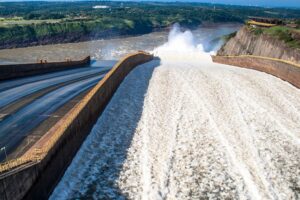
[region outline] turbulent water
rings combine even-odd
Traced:
[[[270,75],[256,71],[212,63],[208,54],[203,52],[204,46],[198,43],[190,31],[182,32],[178,27],[173,29],[168,38],[168,42],[152,51],[161,60],[155,60],[138,67],[128,75],[97,122],[53,193],[50,199],[190,199],[300,199],[300,90],[290,84]]]
[[[0,50],[0,63],[12,63],[17,62],[21,63],[26,62],[35,62],[41,59],[46,59],[49,61],[56,61],[65,60],[65,58],[77,59],[82,58],[88,55],[91,55],[93,59],[102,60],[118,59],[128,53],[137,51],[138,50],[152,50],[156,47],[166,42],[168,34],[167,30],[160,32],[154,32],[149,34],[133,37],[125,37],[121,38],[100,40],[76,43],[63,44],[39,46],[34,47]],[[212,25],[204,25],[198,28],[193,31],[195,37],[199,42],[204,43],[207,51],[211,51],[213,47],[216,48],[222,43],[218,38],[223,35],[239,30],[240,24],[214,24]]]

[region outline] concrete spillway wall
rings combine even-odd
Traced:
[[[47,199],[67,168],[82,143],[90,131],[93,125],[105,108],[120,84],[129,72],[138,65],[149,61],[153,59],[152,55],[143,52],[139,52],[127,56],[118,62],[108,74],[86,95],[82,101],[78,104],[69,112],[51,129],[24,155],[41,158],[37,160],[33,160],[0,174],[0,199],[8,200],[13,199],[17,200],[20,199]]]
[[[0,81],[2,80],[6,80],[16,78],[41,74],[45,73],[58,71],[63,70],[71,69],[79,67],[87,66],[90,62],[90,56],[89,56],[85,58],[86,59],[75,61],[58,62],[46,63],[42,63],[22,64],[0,65]]]
[[[286,61],[278,59],[262,57],[256,56],[247,55],[243,56],[212,56],[213,61],[218,63],[225,64],[242,67],[245,68],[252,69],[268,73],[290,83],[298,88],[300,88],[300,65],[296,63],[293,63],[289,61]]]

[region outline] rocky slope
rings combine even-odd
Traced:
[[[290,61],[297,63],[300,63],[300,50],[288,47],[284,42],[277,39],[266,34],[257,35],[250,31],[248,27],[244,26],[237,32],[236,36],[233,37],[219,50],[217,55],[223,56],[226,55],[243,55],[247,54],[268,57],[277,58]]]

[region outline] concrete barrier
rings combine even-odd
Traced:
[[[20,64],[0,65],[0,81],[3,80],[7,80],[15,78],[19,78],[29,76],[52,72],[64,70],[87,66],[90,62],[90,55],[82,60],[74,61],[57,62],[45,63],[46,62],[42,63]]]
[[[300,88],[300,65],[296,63],[291,63],[293,62],[278,59],[255,56],[247,55],[242,55],[240,56],[212,56],[212,58],[214,62],[224,64],[236,66],[244,68],[252,69],[267,73],[275,76],[294,85],[295,87]]]
[[[90,131],[99,116],[103,111],[120,84],[129,72],[138,65],[149,61],[153,59],[152,55],[142,52],[131,54],[120,60],[106,76],[85,96],[83,100],[79,103],[69,112],[30,149],[24,156],[29,157],[31,156],[41,158],[24,164],[5,172],[0,175],[0,199],[8,200],[13,199],[17,200],[20,199],[47,199],[67,168],[82,143]]]

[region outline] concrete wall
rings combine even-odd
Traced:
[[[43,63],[23,64],[3,65],[0,65],[0,81],[2,80],[6,80],[16,78],[41,74],[51,72],[70,69],[86,66],[90,63],[90,58],[89,56],[84,59],[79,61],[59,62],[47,63]]]
[[[153,59],[152,55],[140,52],[138,53],[129,55],[118,62],[112,70],[86,95],[82,101],[78,104],[69,112],[50,130],[46,134],[35,146],[46,145],[45,141],[51,140],[51,137],[57,135],[61,135],[58,141],[54,144],[41,161],[37,163],[30,163],[5,174],[0,175],[0,199],[10,200],[13,199],[40,199],[38,200],[47,199],[60,179],[87,135],[98,118],[103,111],[116,90],[128,73],[138,65],[149,61]]]
[[[275,76],[290,83],[298,88],[300,88],[300,67],[294,66],[290,64],[273,60],[264,59],[262,58],[240,57],[229,57],[213,56],[213,61],[219,63],[225,64],[242,67],[244,68],[253,69],[267,73]]]

